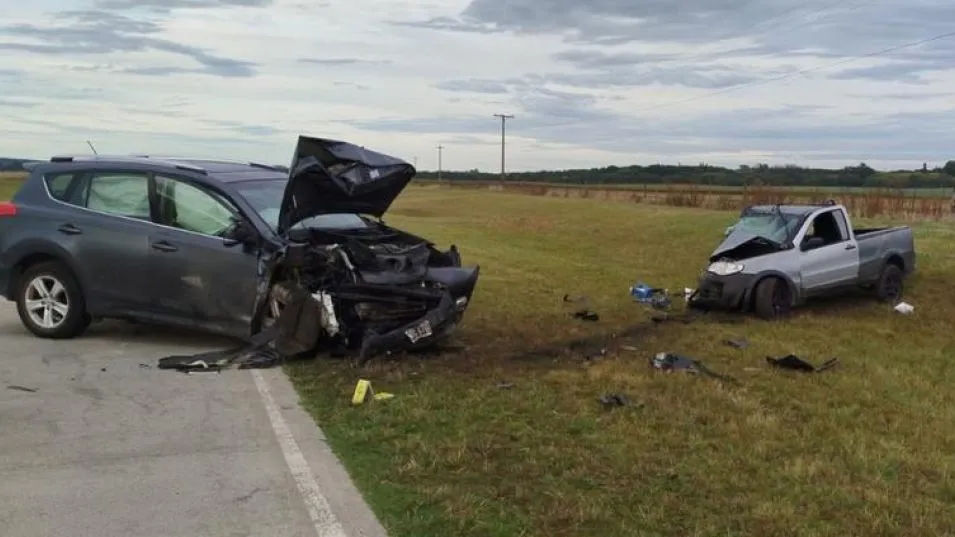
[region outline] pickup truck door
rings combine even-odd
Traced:
[[[803,237],[800,243],[801,279],[804,292],[809,294],[829,288],[855,283],[858,279],[859,265],[859,253],[858,246],[841,207],[821,212],[805,224]]]

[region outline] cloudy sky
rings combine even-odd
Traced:
[[[899,47],[954,31],[955,1],[946,0],[374,0],[6,0],[0,28],[0,156],[47,158],[50,154],[87,152],[87,138],[103,153],[143,153],[222,157],[287,164],[298,133],[350,140],[418,163],[420,169],[436,169],[438,144],[442,144],[444,169],[500,170],[500,123],[494,113],[514,114],[508,122],[508,169],[517,170],[657,163],[753,164],[759,162],[841,166],[864,161],[878,168],[939,165],[955,157],[955,35],[904,48]]]

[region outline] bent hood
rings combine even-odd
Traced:
[[[722,258],[730,258],[736,260],[758,256],[784,249],[784,246],[769,239],[743,230],[733,230],[713,252],[709,258],[710,262],[715,262]]]
[[[299,136],[289,169],[289,179],[284,193],[278,221],[278,232],[282,233],[304,219],[323,214],[336,213],[352,213],[372,215],[380,218],[387,210],[415,175],[416,171],[412,165],[400,159],[364,148],[347,142],[327,139]]]

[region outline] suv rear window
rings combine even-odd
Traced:
[[[45,176],[45,181],[51,195],[57,200],[69,203],[67,196],[69,188],[74,178],[74,173],[60,173],[62,174],[49,175]]]
[[[148,175],[140,172],[97,172],[92,174],[76,172],[46,175],[45,181],[51,196],[55,199],[68,204],[86,208],[102,213],[150,220],[150,211],[148,197]]]

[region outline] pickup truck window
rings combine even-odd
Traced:
[[[841,226],[837,220],[836,211],[827,211],[817,215],[809,224],[803,242],[808,243],[809,239],[816,238],[822,240],[814,246],[821,247],[839,243],[848,240],[848,234],[844,218]]]

